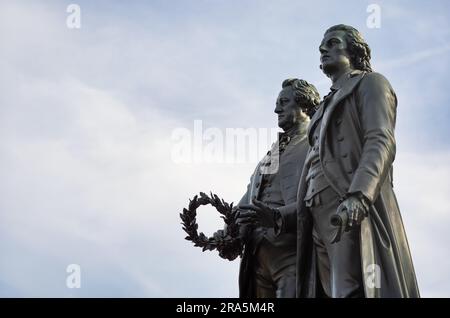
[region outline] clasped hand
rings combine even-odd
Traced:
[[[257,224],[263,227],[274,227],[275,221],[275,215],[277,211],[276,209],[270,207],[264,203],[255,199],[251,202],[254,204],[239,205],[236,219],[236,223],[240,225]]]
[[[338,211],[345,210],[347,211],[348,219],[347,228],[348,230],[360,225],[363,219],[368,215],[369,209],[369,203],[362,195],[354,194],[351,195],[342,202],[337,209]]]

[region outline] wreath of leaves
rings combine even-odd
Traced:
[[[201,191],[200,194],[195,196],[190,200],[188,208],[184,208],[182,213],[179,214],[182,221],[183,229],[187,234],[185,239],[193,242],[195,246],[201,247],[203,251],[217,249],[221,257],[229,260],[233,260],[242,254],[243,245],[242,241],[239,237],[239,228],[235,221],[235,210],[233,210],[233,203],[229,204],[211,192],[209,196]],[[202,232],[198,233],[198,226],[196,218],[197,214],[197,208],[203,205],[207,205],[209,204],[214,206],[224,220],[226,226],[226,230],[218,230],[213,237],[208,237]]]

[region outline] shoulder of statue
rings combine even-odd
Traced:
[[[381,88],[392,89],[392,88],[389,82],[384,75],[381,74],[377,72],[363,72],[365,73],[358,87],[359,90],[370,89]]]

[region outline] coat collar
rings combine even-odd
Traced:
[[[341,75],[339,78],[330,88],[331,91],[336,91],[340,89],[341,89],[348,79],[357,75],[361,73],[361,71],[357,70],[351,70],[353,71],[349,71]]]
[[[312,118],[308,128],[307,134],[310,146],[312,144],[311,133],[311,129],[315,126],[316,122],[323,116],[324,112],[325,104],[331,102],[327,99],[331,99],[332,94],[334,93],[336,94],[346,83],[348,79],[360,74],[362,72],[358,70],[354,70],[341,75],[340,77],[330,88],[330,93],[325,96],[321,102],[316,112]]]
[[[309,120],[305,121],[302,121],[299,125],[294,128],[296,129],[286,132],[279,132],[278,135],[278,142],[280,142],[282,138],[288,138],[288,139],[289,144],[296,144],[303,139],[306,135],[307,130],[309,125]]]
[[[323,152],[323,145],[325,133],[329,123],[331,115],[339,103],[353,91],[366,73],[356,70],[348,74],[348,77],[344,79],[346,80],[341,82],[341,86],[335,93],[333,97],[327,106],[327,111],[324,113],[322,123],[320,128],[320,132],[319,139],[321,143],[321,147],[320,148]]]

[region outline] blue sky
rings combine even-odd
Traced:
[[[66,24],[68,1],[0,1],[0,86],[0,188],[2,195],[0,206],[0,296],[123,297],[237,297],[238,262],[223,261],[214,252],[204,253],[183,240],[178,214],[191,196],[200,191],[215,191],[228,201],[239,201],[255,164],[176,164],[171,160],[172,132],[180,126],[192,130],[194,120],[202,120],[204,127],[228,128],[275,127],[274,103],[284,78],[301,77],[316,85],[322,96],[328,92],[330,84],[319,68],[318,45],[325,30],[331,25],[342,23],[353,25],[360,30],[371,47],[373,68],[387,77],[396,91],[399,102],[396,136],[395,187],[410,243],[423,296],[450,297],[449,207],[450,149],[448,124],[450,96],[447,81],[450,59],[450,2],[444,1],[193,1],[73,1],[81,6],[81,29],[67,29]],[[69,290],[65,285],[67,264],[78,263],[82,270],[82,288]],[[368,29],[366,7],[373,2],[381,6],[381,29]],[[219,220],[202,210],[200,227],[211,231],[220,225]]]

